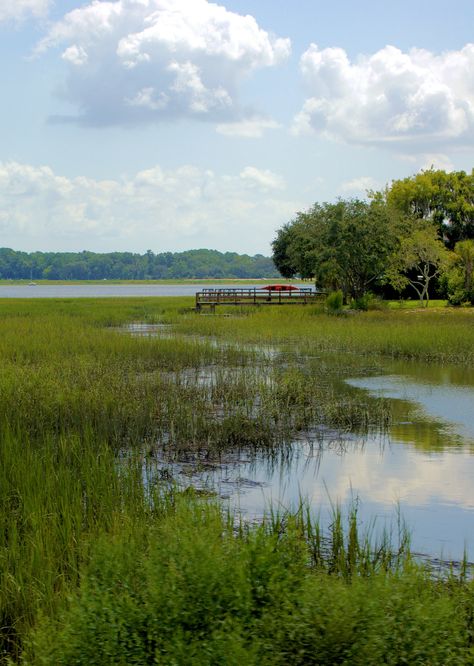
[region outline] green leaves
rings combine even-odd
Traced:
[[[441,170],[436,170],[432,168],[405,179],[393,181],[391,185],[386,192],[386,199],[389,206],[397,210],[400,214],[431,221],[436,227],[440,238],[444,239],[448,248],[452,249],[457,241],[474,237],[474,169],[470,175],[462,171],[447,173]]]
[[[453,305],[460,305],[466,302],[474,303],[474,240],[465,240],[456,244],[451,260],[451,266],[447,273],[447,289],[449,301]]]
[[[398,249],[392,256],[386,273],[387,279],[396,290],[401,291],[407,286],[411,286],[416,292],[422,303],[428,304],[429,296],[429,283],[444,270],[448,263],[448,253],[443,244],[438,238],[436,230],[433,226],[426,225],[416,229],[408,236],[400,238]]]
[[[369,203],[357,199],[341,200],[333,204],[315,204],[307,213],[299,213],[296,219],[281,229],[273,244],[275,263],[284,276],[289,277],[297,273],[306,278],[314,278],[318,287],[336,290],[341,289],[346,297],[358,298],[372,285],[380,280],[384,272],[387,257],[394,247],[396,240],[396,229],[387,206],[377,199]]]

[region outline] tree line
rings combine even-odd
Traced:
[[[272,245],[274,263],[285,278],[297,276],[314,280],[318,288],[334,291],[340,290],[345,300],[360,301],[369,293],[391,296],[397,293],[403,295],[414,294],[427,305],[430,294],[445,295],[453,304],[474,303],[474,169],[470,175],[463,171],[449,172],[432,168],[410,177],[394,181],[382,191],[368,191],[368,200],[340,199],[334,203],[316,203],[307,211],[297,213],[296,217],[279,229]]]
[[[144,254],[127,252],[97,253],[85,251],[75,253],[65,252],[36,252],[28,253],[0,247],[0,279],[94,280],[113,279],[136,280],[140,279],[231,278],[273,278],[279,275],[271,258],[258,254],[254,256],[204,249],[193,250],[176,253],[167,252],[155,254],[150,249]]]

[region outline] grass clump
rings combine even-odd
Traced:
[[[400,560],[398,568],[386,570],[373,563],[368,569],[362,550],[348,544],[339,528],[333,530],[327,543],[327,555],[315,562],[306,538],[308,527],[300,516],[290,516],[252,528],[241,528],[238,535],[216,506],[199,504],[181,497],[174,501],[154,527],[129,529],[111,538],[101,537],[94,545],[90,560],[81,572],[81,586],[62,606],[56,618],[41,620],[24,655],[23,664],[183,664],[249,664],[357,664],[365,666],[385,664],[472,664],[473,653],[468,639],[470,603],[467,597],[430,580],[421,570],[411,567],[409,560]],[[352,559],[352,570],[335,564],[344,560]]]
[[[434,308],[423,309],[417,308],[372,310],[359,312],[349,317],[335,317],[325,313],[315,314],[314,308],[276,307],[266,309],[262,307],[251,316],[240,318],[185,317],[176,322],[176,330],[185,333],[197,333],[243,344],[276,345],[293,345],[306,354],[323,353],[344,353],[445,363],[456,363],[474,367],[474,309]]]

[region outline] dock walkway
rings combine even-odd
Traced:
[[[253,305],[257,306],[274,305],[300,305],[315,304],[323,302],[326,298],[326,293],[313,291],[311,288],[294,288],[288,291],[282,290],[274,291],[263,288],[253,288],[251,289],[239,288],[221,289],[204,289],[196,293],[196,304],[195,308],[198,313],[205,307],[209,307],[211,311],[215,311],[215,307],[223,305],[228,306],[240,306]]]

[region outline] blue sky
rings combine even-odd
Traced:
[[[0,82],[3,102],[0,106],[0,245],[22,250],[177,251],[200,247],[231,251],[268,254],[276,229],[316,201],[356,196],[429,166],[471,171],[474,139],[474,4],[473,0],[380,2],[251,0],[233,0],[220,5],[202,0],[122,0],[85,2],[38,0],[0,0]]]

